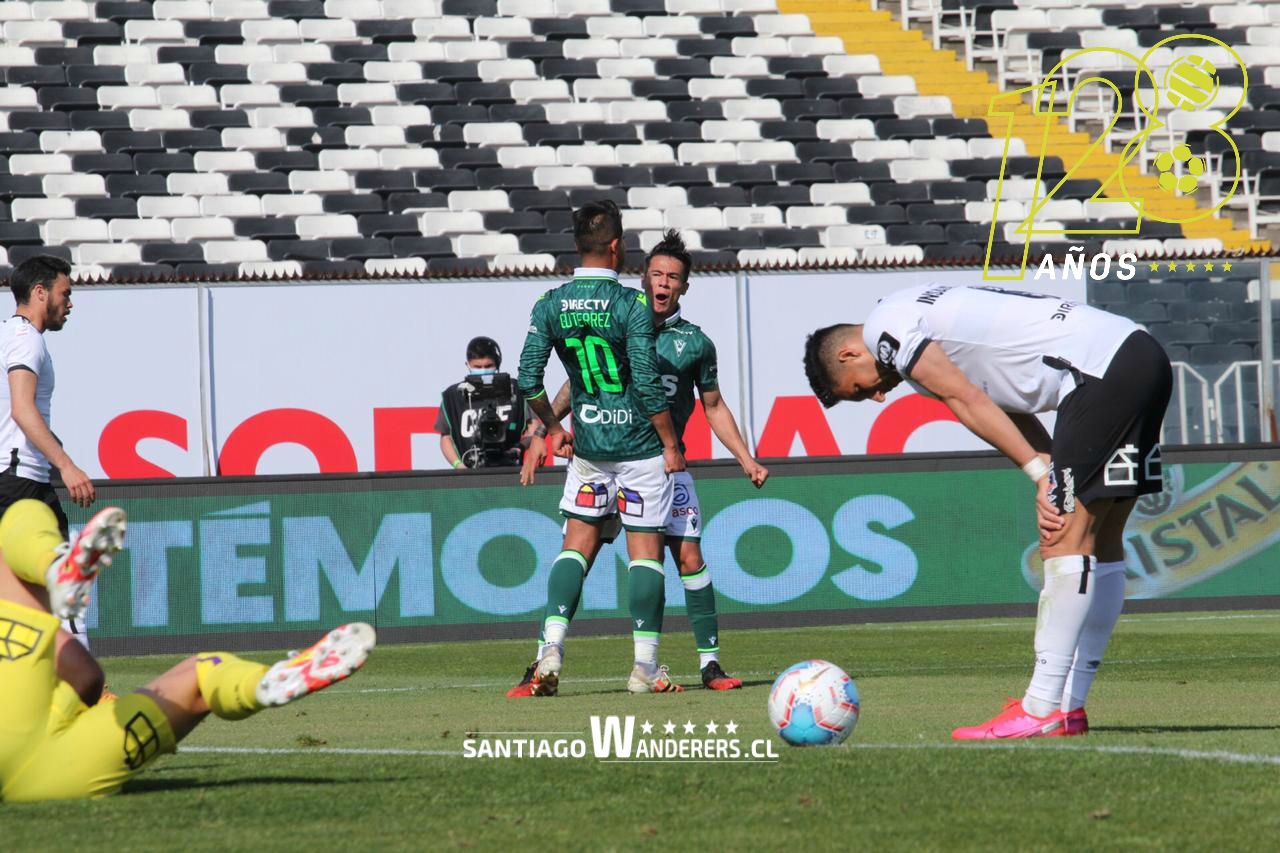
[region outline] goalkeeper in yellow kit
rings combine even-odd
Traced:
[[[82,614],[98,571],[123,544],[126,523],[124,511],[110,506],[97,513],[71,543],[63,541],[53,511],[41,501],[20,500],[0,518],[0,722],[0,799],[12,802],[111,795],[161,753],[169,752],[210,713],[225,719],[243,719],[268,706],[279,706],[345,678],[363,664],[375,641],[373,628],[360,622],[341,626],[301,653],[268,667],[224,652],[203,653],[189,658],[134,693],[98,702],[96,675],[76,671],[75,656],[58,654],[71,637],[60,629],[60,620]]]

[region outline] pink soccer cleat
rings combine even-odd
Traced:
[[[951,733],[954,740],[1013,739],[1037,737],[1062,736],[1067,734],[1066,715],[1059,711],[1055,711],[1046,717],[1037,717],[1030,714],[1023,709],[1020,699],[1008,698],[1001,713],[985,723],[975,726],[957,728]]]

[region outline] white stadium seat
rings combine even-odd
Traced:
[[[260,150],[279,150],[284,148],[284,137],[280,130],[273,128],[226,128],[221,131],[221,143],[224,148],[231,150],[255,151]]]
[[[72,252],[73,261],[77,264],[97,264],[108,266],[119,264],[135,264],[141,262],[141,255],[140,246],[132,243],[84,243],[75,247]]]
[[[142,196],[137,199],[137,214],[140,219],[158,218],[167,220],[190,217],[196,217],[200,215],[198,199],[191,197],[153,196]]]
[[[199,217],[186,219],[176,219],[171,222],[174,240],[181,243],[206,240],[231,239],[235,237],[233,224],[231,220],[223,217]]]
[[[262,217],[262,202],[257,196],[235,195],[224,195],[200,198],[200,210],[202,216],[223,217],[231,219],[249,217]]]
[[[42,180],[42,189],[46,196],[55,198],[59,197],[68,198],[101,197],[107,194],[104,177],[96,174],[53,174],[45,176]]]
[[[169,193],[174,196],[190,196],[223,195],[229,192],[228,175],[219,173],[173,173],[167,177],[167,188]]]
[[[435,236],[470,233],[478,234],[486,231],[481,213],[474,211],[431,211],[421,214],[420,223],[420,230],[424,236]]]
[[[728,207],[723,210],[726,227],[732,229],[748,229],[777,226],[783,225],[783,215],[780,208],[772,206],[752,206],[750,207]]]
[[[86,242],[109,242],[107,222],[101,220],[85,218],[70,218],[72,219],[50,220],[43,223],[41,230],[44,242],[50,245],[71,245]]]
[[[450,211],[466,211],[493,212],[510,211],[511,207],[506,190],[459,190],[448,193],[448,206]]]
[[[269,257],[265,243],[259,240],[242,240],[211,240],[203,243],[202,248],[206,262],[212,263],[230,263],[263,262],[269,261]]]
[[[12,201],[11,210],[11,215],[14,221],[42,221],[52,219],[75,219],[75,201],[70,198],[16,198]]]
[[[160,218],[150,219],[113,219],[108,224],[109,239],[116,242],[126,241],[134,243],[155,242],[169,242],[172,238],[172,230],[169,220]]]
[[[519,252],[519,243],[516,235],[510,234],[465,234],[457,236],[451,238],[454,252],[458,257],[482,257],[503,254],[515,254]]]
[[[296,225],[300,238],[305,239],[356,237],[360,236],[356,217],[348,214],[335,215],[301,216],[297,218]]]

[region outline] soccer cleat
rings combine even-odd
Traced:
[[[330,631],[319,641],[309,648],[273,665],[258,683],[255,693],[258,702],[265,706],[280,706],[345,679],[364,664],[370,651],[376,645],[376,634],[371,625],[357,622],[341,626]]]
[[[537,696],[552,696],[556,695],[558,683],[558,677],[549,682],[542,678],[538,673],[538,661],[527,668],[521,681],[506,693],[507,698],[521,698]]]
[[[90,602],[90,590],[99,570],[111,563],[110,555],[122,548],[126,529],[126,514],[121,508],[107,507],[95,514],[78,534],[73,542],[64,542],[56,549],[58,555],[45,572],[51,612],[61,619],[79,619]]]
[[[628,691],[635,694],[684,692],[684,688],[672,682],[669,677],[669,671],[667,666],[660,666],[650,674],[642,664],[636,664],[633,668],[628,683]]]
[[[1085,709],[1082,707],[1066,712],[1064,717],[1065,725],[1061,733],[1064,736],[1072,736],[1088,734],[1089,730],[1088,718]]]
[[[718,691],[736,689],[741,687],[742,683],[740,679],[728,676],[716,660],[711,660],[701,671],[702,681],[705,688]]]
[[[1020,699],[1010,698],[1006,702],[1001,713],[985,723],[976,726],[956,728],[952,733],[952,740],[1011,739],[1052,736],[1061,736],[1066,733],[1066,715],[1057,710],[1045,717],[1035,717],[1024,710]]]

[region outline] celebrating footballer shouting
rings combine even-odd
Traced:
[[[580,600],[589,556],[599,549],[603,525],[616,513],[627,533],[629,593],[635,656],[627,688],[634,693],[679,692],[656,661],[664,608],[663,533],[674,497],[674,480],[668,475],[684,470],[685,462],[657,369],[654,326],[645,294],[618,284],[618,273],[625,259],[621,213],[612,201],[587,203],[574,213],[574,237],[582,262],[570,281],[545,293],[535,304],[520,363],[519,387],[534,414],[547,426],[547,448],[554,454],[571,458],[560,508],[567,521],[563,549],[551,568],[539,658],[510,696],[547,696],[556,694],[563,660],[565,637]],[[571,436],[557,421],[543,383],[546,365],[553,348],[569,374],[576,433]]]
[[[966,427],[1010,458],[1034,481],[1044,575],[1035,639],[1035,666],[1024,697],[1010,700],[999,714],[981,725],[954,729],[955,740],[1085,734],[1089,728],[1084,703],[1123,605],[1125,583],[1122,531],[1138,496],[1162,491],[1159,434],[1172,389],[1171,366],[1159,343],[1130,320],[1058,297],[981,287],[931,285],[902,290],[882,300],[861,325],[841,324],[818,329],[806,341],[805,369],[814,392],[826,408],[842,400],[883,402],[886,394],[904,380],[921,393],[942,400]],[[1057,411],[1055,433],[1050,437],[1035,413]]]
[[[701,328],[683,317],[679,301],[688,292],[692,258],[678,232],[670,231],[650,251],[645,260],[644,285],[657,328],[657,362],[683,452],[683,434],[695,406],[695,387],[700,396],[709,426],[742,467],[743,472],[757,488],[762,487],[770,472],[753,458],[740,434],[734,416],[720,394],[716,348]],[[701,509],[692,476],[686,471],[673,474],[675,495],[665,523],[665,540],[678,569],[685,592],[686,606],[697,649],[703,686],[713,690],[741,688],[741,681],[726,674],[719,661],[719,625],[712,579],[701,550]],[[532,482],[535,468],[544,455],[541,439],[534,438],[522,472],[522,484]],[[568,413],[568,383],[552,403],[557,419]],[[589,568],[595,562],[597,551],[585,554]]]

